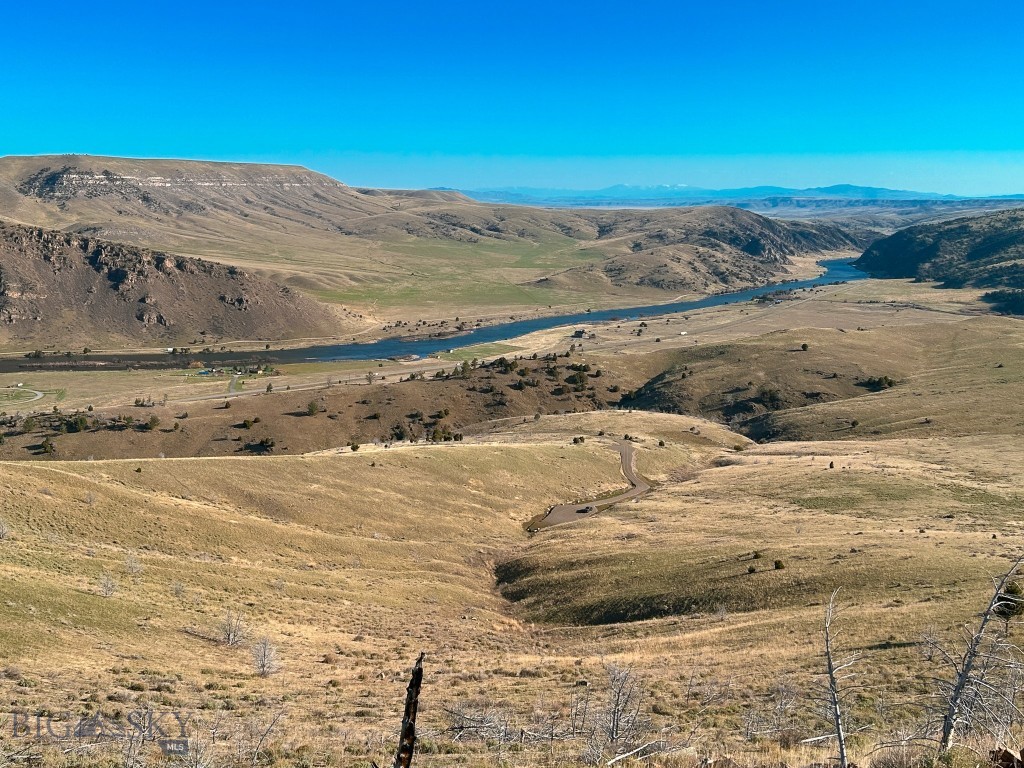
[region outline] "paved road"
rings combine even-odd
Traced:
[[[562,504],[553,506],[544,518],[535,525],[536,529],[575,521],[586,518],[615,504],[637,498],[647,493],[652,487],[635,471],[635,446],[631,441],[622,440],[617,443],[617,449],[620,455],[622,473],[631,486],[631,488],[615,495],[577,504]]]

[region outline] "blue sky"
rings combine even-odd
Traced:
[[[354,184],[389,186],[602,186],[616,183],[727,186],[755,184],[813,185],[846,182],[969,194],[1024,192],[1024,3],[828,0],[781,2],[616,2],[560,0],[504,2],[161,2],[11,2],[4,7],[5,46],[0,74],[0,154],[62,152],[302,163]]]

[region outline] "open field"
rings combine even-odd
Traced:
[[[135,708],[188,709],[230,734],[221,748],[245,752],[247,732],[282,711],[286,719],[263,762],[360,765],[383,758],[398,722],[408,666],[420,650],[428,652],[421,721],[425,766],[492,766],[495,744],[451,736],[455,712],[496,712],[527,732],[566,721],[582,690],[602,702],[606,663],[630,667],[646,681],[653,726],[704,754],[804,764],[828,759],[830,745],[786,746],[825,727],[808,704],[786,709],[780,729],[750,734],[751,722],[775,722],[781,689],[807,703],[819,669],[822,602],[841,585],[845,648],[865,654],[864,677],[871,687],[851,709],[852,719],[873,728],[853,740],[858,760],[869,763],[871,746],[920,714],[903,700],[922,691],[931,668],[919,651],[922,632],[950,638],[983,604],[990,581],[1021,548],[1024,414],[1019,412],[1024,340],[1019,320],[978,315],[973,293],[874,280],[798,293],[778,304],[738,305],[661,318],[587,326],[593,337],[573,340],[568,327],[461,352],[457,359],[520,355],[522,360],[436,381],[429,374],[454,362],[294,364],[273,375],[187,377],[187,371],[25,374],[22,383],[45,399],[11,402],[7,412],[87,411],[88,419],[159,416],[157,428],[52,433],[58,460],[3,462],[0,477],[1,562],[8,577],[0,587],[0,694],[16,711],[62,711],[115,717]],[[636,451],[636,469],[654,488],[640,498],[531,535],[528,523],[554,504],[605,499],[626,487],[615,447],[628,434]],[[763,384],[779,388],[784,406],[755,416],[790,438],[760,445],[715,420]],[[586,746],[577,739],[548,743],[534,738],[502,746],[509,766],[573,764]],[[607,409],[651,380],[678,389],[675,405],[692,405],[692,415]],[[394,422],[417,429],[435,425],[465,434],[459,442],[346,446],[356,434],[379,438]],[[248,646],[265,634],[280,653],[281,670],[263,679],[254,672]],[[250,640],[236,647],[218,641],[218,627],[228,609],[243,614]],[[15,432],[5,438],[4,456],[26,459],[44,431],[25,438]],[[238,446],[265,435],[279,438],[269,456],[238,456]],[[581,391],[553,395],[574,370],[588,364]],[[531,356],[566,351],[552,379]],[[890,375],[894,385],[872,392],[859,382]],[[815,386],[829,401],[786,401]],[[415,371],[428,371],[428,381],[397,381]],[[691,766],[695,752],[661,763]],[[153,407],[132,406],[137,397],[154,398]],[[311,399],[324,411],[304,413]]]
[[[275,388],[326,386],[327,381],[355,380],[369,372],[392,378],[415,372],[433,373],[453,361],[562,352],[575,343],[585,357],[600,360],[601,366],[617,372],[633,389],[659,373],[671,362],[670,351],[766,334],[773,331],[801,328],[877,328],[954,321],[985,311],[974,289],[937,290],[930,285],[904,280],[864,280],[836,286],[825,286],[795,294],[796,299],[778,304],[737,304],[694,311],[679,315],[655,316],[644,321],[649,327],[644,335],[636,335],[641,321],[617,322],[584,325],[594,336],[585,340],[571,338],[575,326],[565,326],[530,334],[501,343],[472,346],[442,355],[440,360],[360,362],[349,361],[278,364]],[[127,371],[61,373],[53,371],[0,375],[0,389],[21,381],[40,390],[65,391],[67,408],[129,406],[137,396],[183,401],[225,391],[227,378],[210,381],[185,370]],[[232,348],[262,351],[265,343],[239,343]],[[51,407],[53,400],[45,400],[39,407]]]
[[[955,323],[941,322],[892,327],[837,329],[805,328],[777,332],[721,344],[708,344],[681,350],[663,360],[667,368],[622,402],[630,407],[691,413],[732,423],[733,427],[759,439],[842,439],[867,435],[890,436],[962,435],[979,433],[1017,433],[1024,422],[1018,398],[1014,397],[1024,381],[1024,324],[1017,320],[978,316]]]
[[[526,616],[557,623],[598,624],[696,612],[796,609],[807,604],[809,595],[823,595],[842,585],[849,601],[859,602],[887,591],[897,604],[933,597],[937,584],[956,585],[948,572],[967,573],[977,555],[997,556],[1008,546],[992,535],[1017,536],[1024,504],[1020,489],[1022,457],[1016,438],[832,443],[790,443],[759,447],[719,457],[716,467],[699,472],[693,479],[667,483],[647,498],[575,526],[549,532],[499,569],[506,595],[521,601]]]
[[[1016,438],[786,444],[735,450],[736,437],[720,427],[687,417],[619,412],[547,417],[475,438],[473,444],[393,448],[370,453],[281,458],[7,464],[0,485],[0,508],[13,533],[0,546],[5,572],[0,653],[8,670],[0,691],[20,708],[64,707],[106,715],[140,706],[179,707],[224,717],[225,733],[285,710],[288,739],[274,748],[284,761],[292,748],[319,760],[377,755],[397,722],[407,666],[421,648],[428,652],[422,731],[429,744],[444,742],[445,707],[485,701],[524,723],[539,710],[564,713],[578,680],[590,680],[599,696],[603,663],[632,664],[650,683],[656,723],[696,725],[702,750],[738,750],[741,713],[771,706],[772,691],[783,679],[805,689],[819,665],[815,631],[826,592],[843,584],[849,647],[863,650],[877,694],[915,686],[916,638],[928,627],[947,634],[972,614],[1018,540],[1023,458]],[[522,524],[551,503],[605,493],[622,486],[618,462],[606,439],[627,429],[640,438],[638,467],[660,482],[650,496],[580,522],[527,537]],[[217,626],[228,608],[241,611],[253,637],[268,634],[281,653],[281,672],[264,679],[253,674],[246,649],[217,643]],[[694,669],[703,683],[731,681],[730,692],[707,713],[691,699]],[[481,746],[468,741],[431,765],[471,765]],[[512,765],[536,765],[545,751],[526,746]],[[805,715],[794,715],[793,728],[814,727]],[[584,445],[568,444],[575,434],[589,435]],[[103,573],[116,588],[103,597]]]

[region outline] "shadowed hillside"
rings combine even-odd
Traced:
[[[942,282],[945,287],[999,287],[1024,289],[1024,208],[968,218],[911,227],[874,243],[855,264],[876,277],[897,278],[915,278]]]
[[[212,342],[220,338],[272,339],[308,335],[324,336],[344,330],[346,323],[339,309],[323,305],[265,279],[231,267],[76,235],[0,223],[0,344],[51,345],[58,342],[66,349],[100,343],[159,344],[173,345]]]
[[[609,409],[619,401],[617,378],[599,371],[584,371],[581,364],[548,359],[513,361],[503,358],[474,367],[467,364],[430,378],[337,384],[316,390],[290,390],[273,376],[251,375],[231,385],[246,396],[224,401],[215,397],[185,404],[154,401],[141,392],[135,406],[68,411],[58,408],[21,419],[0,414],[0,460],[49,458],[72,459],[113,459],[149,456],[196,457],[232,455],[291,455],[334,448],[405,441],[460,442],[464,436],[484,431],[491,420],[518,419],[533,421],[538,414]]]
[[[643,211],[587,212],[586,216],[597,225],[597,236],[608,257],[599,262],[578,267],[542,280],[539,284],[570,285],[590,282],[612,290],[629,286],[637,286],[662,290],[708,293],[768,282],[784,273],[795,257],[856,249],[860,242],[845,231],[831,224],[774,220],[740,209],[721,206]]]

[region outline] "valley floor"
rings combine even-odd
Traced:
[[[820,633],[824,601],[840,587],[844,650],[861,654],[865,689],[851,709],[856,757],[868,763],[874,745],[916,725],[922,710],[911,702],[940,670],[920,652],[923,632],[950,640],[975,616],[1020,548],[1024,510],[1024,414],[1017,394],[1024,372],[1021,322],[976,315],[972,295],[912,284],[868,282],[807,292],[779,305],[731,307],[637,323],[602,325],[580,343],[555,330],[517,340],[485,357],[542,355],[582,343],[562,364],[588,364],[597,405],[553,400],[515,400],[468,425],[459,441],[311,445],[296,454],[155,457],[201,420],[214,436],[248,414],[303,430],[374,423],[357,407],[371,395],[401,410],[419,406],[398,392],[442,393],[456,418],[457,380],[392,383],[415,367],[396,363],[381,369],[295,367],[272,379],[244,376],[241,391],[228,393],[228,380],[200,384],[161,373],[32,376],[9,392],[8,409],[117,414],[142,394],[154,394],[164,430],[184,408],[192,412],[180,430],[130,433],[133,455],[68,462],[61,449],[85,457],[91,433],[54,435],[56,459],[32,458],[13,433],[0,463],[0,568],[0,695],[8,712],[98,714],[117,722],[134,710],[189,711],[200,725],[191,736],[226,762],[331,765],[385,764],[396,734],[410,664],[424,650],[426,674],[420,705],[423,766],[569,765],[594,746],[576,720],[585,701],[596,718],[608,696],[608,668],[629,669],[644,683],[650,738],[682,748],[654,765],[691,765],[699,755],[730,755],[748,764],[823,762],[834,748],[827,742],[798,743],[827,731],[812,701],[822,667]],[[757,444],[706,395],[733,387],[735,402],[755,393],[762,378],[787,393],[838,371],[853,384],[830,401],[753,413],[800,437]],[[651,491],[568,524],[528,532],[529,522],[556,503],[586,503],[628,488],[617,448],[625,440],[634,449],[636,470]],[[654,395],[695,413],[659,413],[608,407],[608,384],[637,392],[661,374],[686,370],[686,378],[662,378]],[[323,388],[328,415],[291,417],[267,409],[290,385],[300,406],[307,388]],[[266,637],[280,667],[267,677],[256,674],[252,651]],[[854,376],[894,376],[892,388],[865,392]],[[471,385],[505,386],[504,373],[481,367]],[[229,615],[245,626],[244,642],[225,643]],[[453,361],[420,361],[416,370],[452,369]],[[3,733],[0,756],[23,743]],[[344,375],[359,394],[335,394]],[[357,386],[369,371],[390,380]],[[256,737],[274,723],[262,754]],[[29,403],[26,388],[45,396]]]

